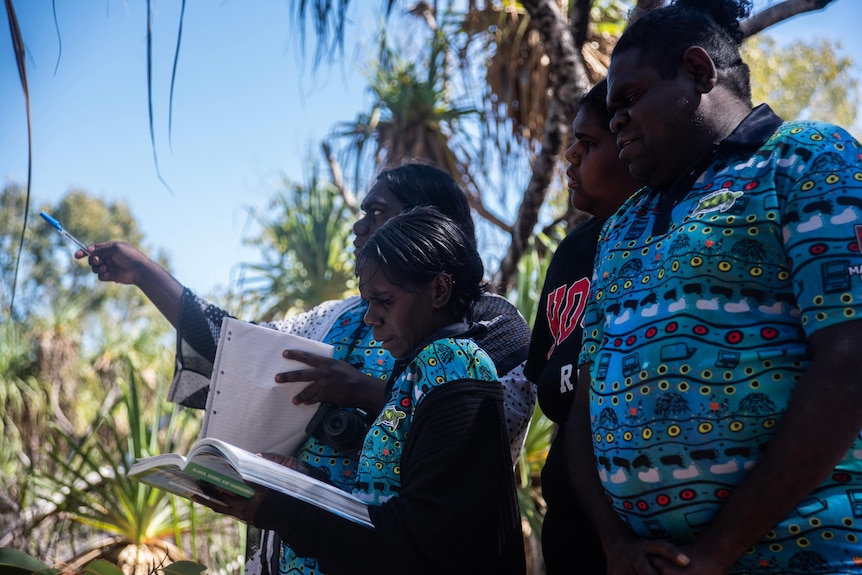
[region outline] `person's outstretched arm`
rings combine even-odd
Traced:
[[[125,242],[104,242],[88,246],[89,256],[88,263],[101,281],[111,281],[117,283],[137,286],[176,329],[180,316],[180,303],[184,288],[168,271],[146,256],[136,248]],[[75,259],[81,259],[88,255],[82,249],[75,253]]]

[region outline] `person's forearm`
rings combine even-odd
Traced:
[[[148,260],[140,265],[137,277],[136,285],[174,327],[178,327],[180,315],[180,304],[184,287],[169,272],[151,260]]]
[[[698,553],[730,565],[778,523],[825,479],[850,448],[862,428],[862,364],[858,350],[862,337],[855,333],[851,324],[857,324],[856,332],[862,330],[862,320],[857,320],[845,326],[833,326],[828,337],[814,334],[815,358],[795,390],[788,410],[780,422],[762,458],[735,490],[712,524],[692,547]]]

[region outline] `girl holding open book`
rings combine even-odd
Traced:
[[[231,498],[227,512],[261,528],[274,530],[300,555],[316,557],[324,573],[462,573],[513,574],[526,572],[517,500],[503,415],[502,394],[493,361],[473,340],[485,328],[469,322],[469,311],[482,292],[482,264],[476,249],[458,226],[433,208],[418,208],[388,220],[358,251],[356,265],[361,295],[369,305],[363,321],[373,329],[375,339],[396,358],[396,367],[387,385],[387,401],[365,436],[352,492],[369,503],[373,530],[274,491],[250,501]],[[291,459],[285,463],[295,468],[302,464]]]

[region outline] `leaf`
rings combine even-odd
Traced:
[[[85,566],[82,571],[82,575],[124,575],[121,569],[115,565],[99,558],[98,560],[93,561]]]
[[[0,572],[10,575],[29,575],[35,572],[40,572],[49,569],[48,565],[37,559],[27,554],[12,548],[0,548]],[[51,570],[50,573],[59,573],[55,570]]]
[[[190,561],[178,561],[163,568],[164,575],[197,575],[207,570],[206,566]]]
[[[30,103],[28,84],[25,65],[26,55],[24,43],[13,4],[11,0],[5,0],[8,21],[20,79],[25,100],[27,121],[28,141],[28,163],[27,182],[23,221],[16,260],[12,286],[9,311],[10,317],[14,317],[14,310],[15,290],[26,231],[30,202],[30,192],[32,177],[32,129]]]

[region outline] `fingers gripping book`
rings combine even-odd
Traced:
[[[204,500],[215,510],[226,503],[219,497],[218,490],[249,498],[254,495],[258,486],[266,487],[329,511],[344,518],[365,526],[373,527],[369,517],[367,505],[349,493],[290,468],[214,438],[202,438],[193,445],[187,456],[176,454],[163,454],[139,460],[131,468],[128,475],[142,482],[186,498]]]
[[[285,349],[305,351],[328,357],[333,356],[331,345],[231,318],[224,318],[214,363],[206,411],[199,439],[185,456],[178,454],[164,454],[140,460],[129,470],[129,476],[187,498],[196,497],[218,503],[212,492],[201,487],[201,481],[240,496],[253,497],[256,484],[287,494],[362,524],[371,526],[365,504],[339,489],[276,463],[254,455],[258,453],[273,453],[291,457],[307,438],[305,428],[318,409],[318,405],[293,405],[292,399],[308,382],[276,383],[274,377],[278,373],[307,368],[306,364],[281,357]]]

